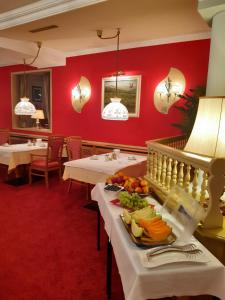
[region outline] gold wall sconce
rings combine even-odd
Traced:
[[[81,111],[85,104],[89,101],[91,94],[91,86],[89,81],[86,77],[82,76],[81,77],[79,82],[72,90],[72,105],[75,111],[79,113],[81,113]]]
[[[155,90],[154,95],[154,104],[157,110],[162,113],[167,114],[169,110],[169,109],[175,102],[179,100],[179,95],[183,94],[185,87],[186,81],[185,83],[185,78],[182,72],[179,70],[175,68],[171,68],[168,75],[158,84]]]

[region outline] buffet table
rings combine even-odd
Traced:
[[[8,166],[8,172],[9,172],[17,167],[18,165],[29,164],[31,159],[31,155],[29,154],[45,154],[46,152],[47,147],[47,143],[43,143],[43,145],[42,146],[38,146],[30,145],[27,143],[23,144],[1,145],[0,148],[0,164],[3,164]]]
[[[91,192],[92,199],[98,202],[101,215],[105,223],[105,228],[114,251],[115,256],[123,287],[125,298],[127,300],[135,300],[156,299],[165,297],[180,296],[210,295],[219,297],[221,299],[225,299],[225,267],[200,243],[192,236],[192,241],[198,248],[202,250],[204,255],[207,259],[207,262],[201,263],[188,263],[182,262],[162,265],[154,268],[148,268],[143,266],[140,257],[146,251],[137,247],[131,240],[120,218],[122,208],[112,204],[111,200],[116,198],[116,193],[112,192],[104,192],[104,183],[98,183]],[[157,204],[154,199],[149,199],[152,201]],[[108,286],[108,292],[110,291]]]
[[[95,184],[99,182],[104,182],[108,176],[112,175],[119,171],[123,171],[125,175],[136,176],[143,176],[146,172],[146,166],[147,158],[144,156],[134,155],[130,156],[129,154],[124,153],[120,153],[118,159],[114,160],[106,160],[105,154],[92,156],[90,157],[69,161],[63,164],[65,167],[63,177],[64,180],[71,179],[91,184]]]

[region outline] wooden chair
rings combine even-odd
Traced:
[[[0,145],[2,145],[6,143],[10,143],[10,130],[6,128],[0,128]]]
[[[66,145],[68,157],[69,160],[73,160],[80,159],[82,156],[82,140],[80,136],[70,136],[66,138]],[[69,179],[68,193],[70,190],[72,185],[73,179]]]
[[[69,160],[73,160],[80,159],[82,155],[82,140],[80,136],[70,136],[66,138],[66,146],[68,157]]]
[[[48,179],[48,173],[52,171],[58,170],[59,174],[59,178],[61,179],[62,167],[61,159],[62,155],[62,151],[64,142],[64,137],[62,136],[51,136],[48,138],[48,142],[47,153],[44,155],[31,154],[31,162],[29,168],[29,181],[30,185],[32,182],[32,175],[40,176],[45,178],[46,187],[48,188],[49,184]]]

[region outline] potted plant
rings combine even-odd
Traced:
[[[182,134],[189,136],[192,130],[195,120],[198,108],[199,98],[200,97],[205,95],[206,89],[204,86],[197,86],[197,87],[193,89],[189,89],[190,93],[184,93],[183,95],[179,95],[179,97],[184,100],[183,101],[182,105],[175,105],[174,107],[181,112],[183,116],[182,121],[182,123],[172,123],[172,126],[179,128],[182,132]]]

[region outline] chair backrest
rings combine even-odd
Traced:
[[[64,141],[64,137],[62,136],[49,136],[48,141],[48,147],[47,151],[48,161],[60,161],[62,156],[62,152]]]
[[[9,143],[10,141],[10,130],[5,128],[0,128],[0,145],[4,144],[5,143]]]
[[[66,138],[66,142],[68,158],[70,160],[74,160],[79,159],[81,158],[82,146],[82,140],[80,136],[70,136]]]

